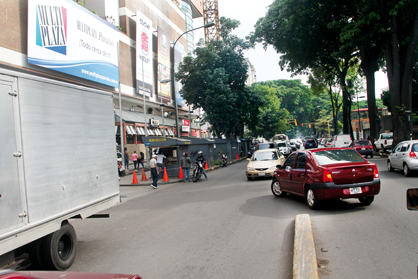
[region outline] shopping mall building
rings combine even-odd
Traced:
[[[190,108],[178,92],[181,84],[175,83],[175,95],[171,81],[173,64],[175,71],[183,57],[194,50],[193,32],[182,34],[198,26],[193,26],[193,19],[203,16],[203,0],[87,0],[83,1],[61,0],[19,0],[17,1],[3,1],[0,20],[2,28],[0,35],[0,68],[16,71],[35,76],[105,91],[113,93],[115,120],[115,134],[116,142],[121,143],[120,134],[129,150],[140,150],[144,148],[142,136],[175,137],[177,128],[181,136],[204,138],[209,137],[207,126],[198,126],[201,111]],[[177,107],[178,121],[176,126],[176,103]],[[173,43],[178,40],[173,50]],[[81,106],[80,110],[89,109]]]

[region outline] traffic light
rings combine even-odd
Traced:
[[[297,122],[295,118],[294,121],[295,126],[297,126]]]
[[[304,125],[302,122],[301,126],[303,127]]]
[[[309,124],[309,128],[311,128],[311,124]]]

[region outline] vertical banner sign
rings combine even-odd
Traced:
[[[145,91],[145,96],[152,97],[153,81],[153,56],[152,45],[153,47],[152,38],[152,21],[137,10],[136,16],[137,20],[136,30],[136,40],[137,44],[136,51],[136,90],[135,95],[143,95]]]
[[[170,83],[161,84],[161,80],[170,79],[170,38],[168,32],[167,32],[158,26],[157,31],[158,29],[158,70],[157,72],[158,76],[157,80],[158,86],[158,99],[162,98],[163,101],[169,102],[171,101],[170,90]]]
[[[179,65],[183,60],[184,50],[184,46],[177,42],[176,46],[175,44],[174,55],[174,66],[175,68],[174,72],[178,72],[178,69]],[[181,94],[179,93],[182,88],[182,84],[178,81],[175,81],[175,101],[176,99],[178,105],[180,106],[184,106],[185,105],[185,101]]]
[[[119,30],[110,23],[92,13],[71,0],[28,0],[28,63],[68,74],[103,84],[113,87],[119,87],[119,76],[117,47],[119,38]]]

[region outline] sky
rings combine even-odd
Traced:
[[[233,33],[244,39],[250,32],[254,30],[254,25],[259,18],[265,16],[269,5],[275,0],[218,0],[218,7],[219,17],[223,16],[229,18],[238,20],[242,23]],[[302,75],[296,76],[292,78],[289,72],[281,70],[278,64],[279,60],[279,56],[270,45],[267,50],[264,50],[261,44],[258,44],[255,49],[252,49],[245,52],[245,57],[250,59],[256,70],[257,76],[257,81],[263,81],[281,79],[301,79],[306,85],[307,75]],[[380,96],[382,89],[387,89],[388,85],[387,76],[382,72],[377,72],[375,76],[376,78],[376,98],[380,98]],[[198,42],[200,38],[204,38],[204,32],[202,28],[198,30],[194,31],[195,42]],[[203,17],[194,20],[194,27],[198,27],[203,25]]]

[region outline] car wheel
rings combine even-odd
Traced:
[[[386,153],[386,150],[384,146],[382,144],[382,153]]]
[[[45,262],[46,268],[52,270],[66,270],[71,266],[74,261],[76,254],[76,250],[77,240],[75,231],[72,225],[68,223],[61,225],[60,230],[46,236],[43,242],[43,258]]]
[[[285,196],[287,193],[283,191],[282,190],[281,186],[279,181],[275,180],[273,180],[271,184],[271,188],[272,192],[274,195],[274,196],[279,197]]]
[[[370,158],[373,158],[374,155],[372,154],[371,153]]]
[[[253,178],[252,177],[248,177],[247,175],[247,180],[252,180]]]
[[[309,208],[313,210],[317,209],[319,206],[319,202],[313,190],[309,188],[306,193],[306,198]]]
[[[366,197],[358,198],[358,199],[362,205],[368,206],[369,205],[374,201],[374,196],[370,196]]]
[[[405,163],[403,167],[403,171],[405,176],[407,177],[411,176],[411,172],[407,164]]]
[[[389,172],[393,172],[394,170],[391,164],[390,160],[388,160],[387,163],[387,168]]]

